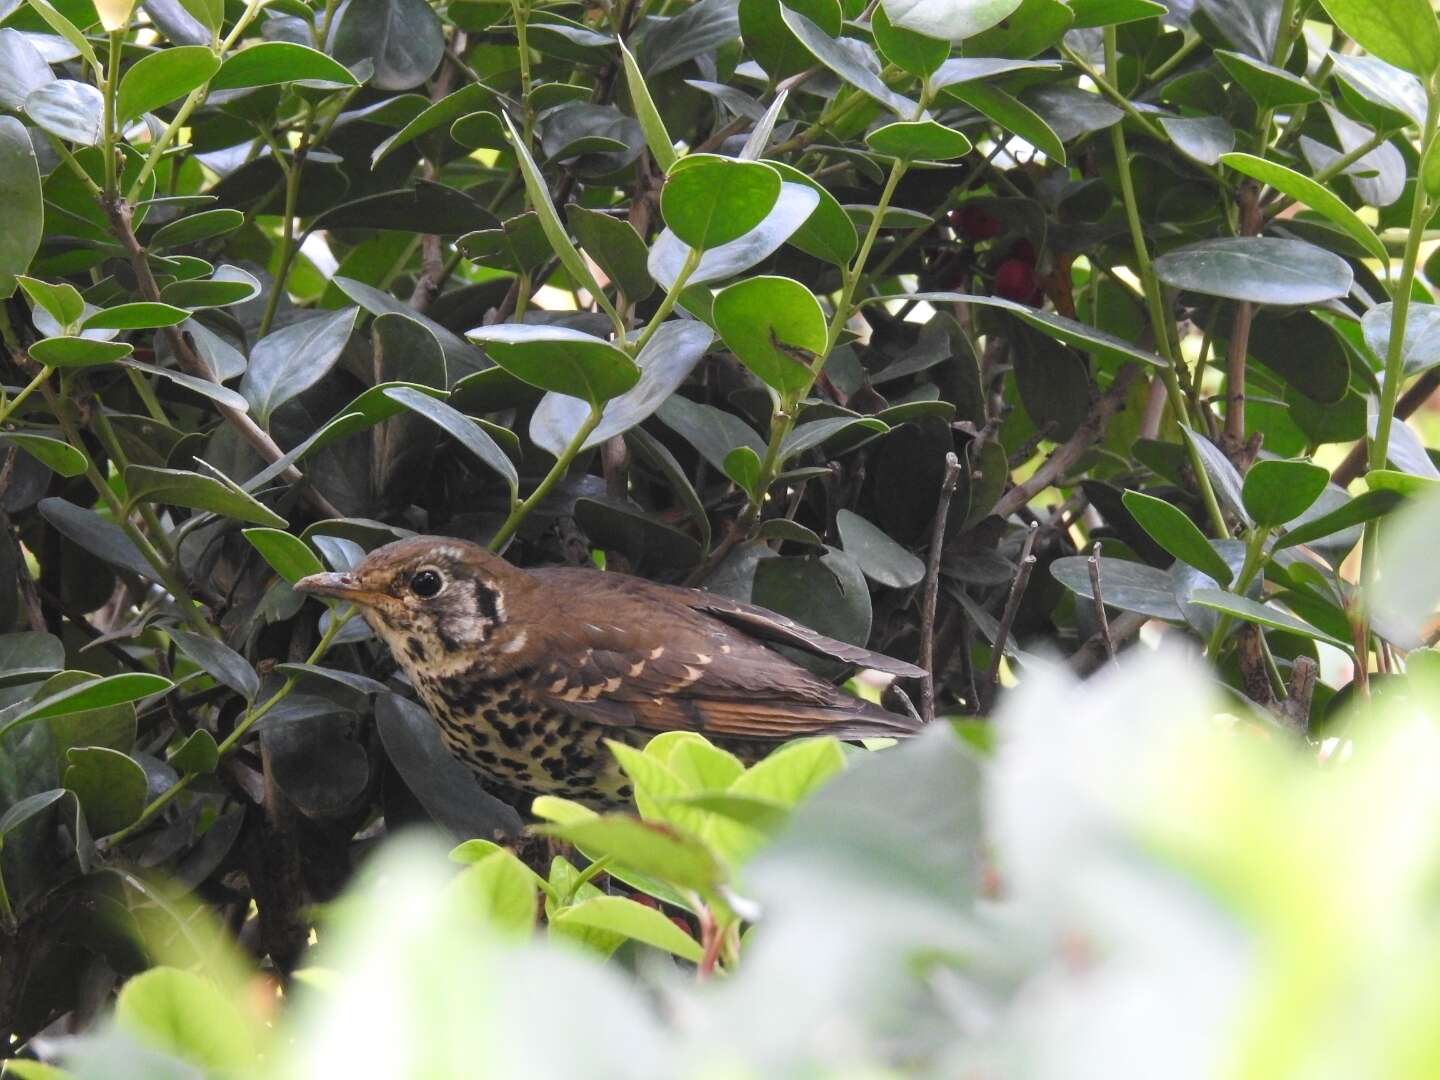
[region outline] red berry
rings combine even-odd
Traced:
[[[1009,249],[1008,258],[1021,261],[1032,267],[1038,263],[1038,254],[1033,244],[1027,239],[1022,238],[1014,242]]]
[[[965,238],[973,242],[990,239],[999,235],[1001,231],[1001,223],[996,217],[977,206],[969,205],[962,208],[950,210],[947,216],[951,226]]]
[[[1001,264],[996,272],[994,283],[994,294],[1011,301],[1038,307],[1043,299],[1043,293],[1039,286],[1033,266],[1017,258],[1010,258]]]

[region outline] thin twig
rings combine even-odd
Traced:
[[[920,663],[926,672],[921,688],[921,716],[926,724],[935,720],[935,688],[933,655],[934,635],[940,566],[949,509],[958,481],[960,466],[956,455],[953,451],[946,454],[946,466],[932,528],[923,598],[920,644]]]
[[[1115,645],[1110,633],[1109,623],[1104,604],[1100,576],[1100,556],[1101,546],[1098,542],[1093,545],[1092,553],[1087,561],[1092,589],[1092,601],[1099,628],[1099,632],[1108,660],[1114,664],[1116,657]]]
[[[1033,524],[1028,531],[1022,546],[1019,563],[997,631],[984,689],[986,713],[992,705],[998,689],[999,673],[1009,635],[1036,561],[1032,550],[1038,530]]]
[[[997,502],[990,514],[1004,518],[1014,513],[1060,479],[1104,433],[1109,419],[1124,408],[1130,385],[1140,372],[1135,365],[1125,365],[1115,376],[1109,389],[1094,402],[1089,415],[1066,442],[1058,446],[1027,480],[1009,489]]]
[[[1069,669],[1078,676],[1088,676],[1100,668],[1107,661],[1106,643],[1098,632],[1080,646],[1068,659]],[[1126,611],[1120,613],[1109,626],[1110,641],[1113,646],[1126,642],[1135,637],[1149,620],[1148,616],[1134,612]]]

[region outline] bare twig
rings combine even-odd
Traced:
[[[130,207],[121,200],[104,206],[113,231],[125,248],[139,284],[141,294],[148,301],[157,302],[161,301],[160,290],[151,270],[145,250],[136,237],[132,223]],[[216,408],[241,437],[269,463],[275,463],[286,454],[246,412],[222,402],[216,402]],[[188,375],[210,382],[215,382],[213,373],[178,327],[168,327],[163,331],[170,347],[181,367]],[[341,512],[314,487],[305,482],[304,475],[292,464],[281,475],[286,481],[300,486],[302,495],[316,511],[329,517],[342,517]]]
[[[927,672],[922,682],[920,712],[925,723],[935,720],[934,629],[938,591],[940,565],[949,508],[958,482],[960,467],[958,458],[953,451],[946,454],[946,466],[932,528],[923,598],[920,644],[920,664]]]
[[[1124,407],[1129,388],[1139,373],[1136,365],[1125,365],[1116,375],[1109,389],[1095,401],[1088,416],[1067,441],[1056,448],[1025,482],[1016,485],[1003,494],[991,511],[991,515],[1004,518],[1014,513],[1063,476],[1103,434],[1110,419]]]
[[[1101,638],[1107,658],[1113,664],[1116,657],[1115,645],[1111,635],[1103,598],[1100,576],[1100,555],[1101,545],[1097,542],[1093,547],[1091,555],[1087,561],[1092,589],[1092,600]]]
[[[1009,635],[1036,561],[1032,550],[1038,530],[1033,524],[1027,532],[1021,551],[1019,563],[996,634],[989,668],[983,690],[985,701],[983,712],[988,712],[994,701],[998,689],[999,673]]]
[[[1071,671],[1080,676],[1086,676],[1095,672],[1107,661],[1107,642],[1098,632],[1080,646],[1070,657],[1068,663]],[[1109,625],[1109,646],[1114,646],[1128,641],[1139,633],[1143,626],[1149,621],[1149,617],[1139,613],[1126,611],[1119,614]]]

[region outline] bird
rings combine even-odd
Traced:
[[[842,691],[769,646],[781,645],[907,678],[922,677],[923,668],[824,636],[775,612],[704,591],[656,583],[623,574],[579,567],[520,568],[476,543],[446,537],[418,536],[378,547],[345,572],[316,573],[295,582],[296,592],[353,603],[389,650],[435,721],[445,747],[485,785],[528,796],[555,795],[605,810],[624,806],[632,796],[631,785],[607,745],[607,739],[639,747],[661,732],[693,730],[750,764],[787,740],[826,734],[844,739],[912,735],[921,723]]]

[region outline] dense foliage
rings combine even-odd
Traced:
[[[170,1053],[211,1075],[407,1073],[698,1075],[701,1069],[1056,1075],[1088,1053],[1103,1076],[1190,1044],[1247,1075],[1355,1075],[1434,1061],[1434,992],[1394,978],[1377,997],[1422,1024],[1402,1038],[1371,1014],[1324,1021],[1386,958],[1433,951],[1428,728],[1381,717],[1422,708],[1436,676],[1427,622],[1440,597],[1434,462],[1415,417],[1440,382],[1440,321],[1425,244],[1440,206],[1440,26],[1427,0],[605,0],[598,6],[474,0],[0,0],[0,1053],[58,1053],[83,1075],[187,1075]],[[525,565],[573,562],[705,587],[780,610],[832,636],[916,661],[934,676],[905,690],[935,729],[902,750],[801,742],[750,768],[693,734],[617,752],[637,791],[636,815],[599,815],[555,798],[515,807],[488,793],[452,758],[363,621],[301,598],[294,581],[417,531],[470,537]],[[1371,901],[1352,856],[1410,899],[1385,932],[1348,920]],[[458,875],[421,845],[370,858],[380,839],[414,824],[457,840]],[[1351,818],[1378,800],[1386,820],[1414,850],[1367,850]],[[1163,636],[1190,648],[1127,678],[1109,668]],[[727,977],[723,990],[682,988],[672,967]],[[1221,704],[1243,735],[1215,729]]]

